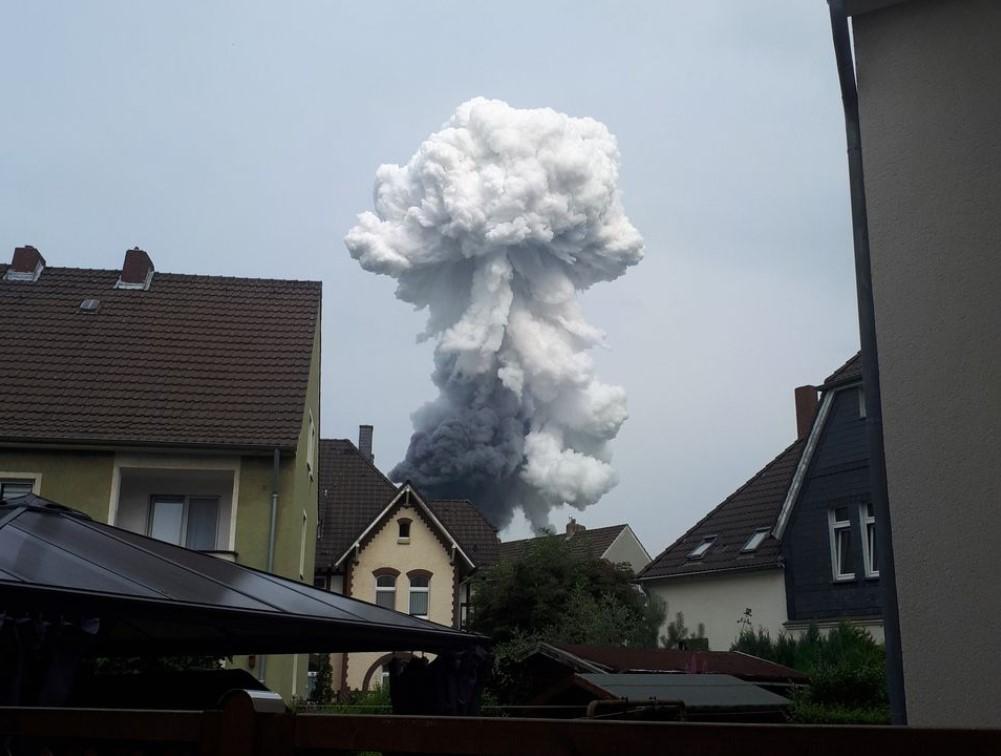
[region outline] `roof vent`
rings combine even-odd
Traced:
[[[100,301],[97,299],[86,299],[81,302],[79,309],[84,312],[95,312],[99,309],[100,305]]]
[[[8,281],[14,281],[33,282],[37,281],[45,266],[45,260],[34,246],[27,245],[15,248],[11,263],[4,275],[4,279]]]
[[[145,251],[137,247],[127,251],[125,257],[121,274],[114,288],[123,289],[148,290],[154,273],[154,267],[151,259]]]

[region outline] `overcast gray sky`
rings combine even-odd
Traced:
[[[646,259],[616,282],[597,286],[582,298],[588,320],[607,332],[610,348],[595,354],[599,378],[627,388],[631,415],[612,448],[622,483],[577,519],[591,527],[628,521],[655,555],[794,439],[793,387],[822,380],[858,348],[843,126],[826,2],[527,2],[68,3],[1,0],[0,8],[0,253],[8,257],[16,244],[34,243],[52,265],[115,268],[133,244],[147,249],[160,271],[323,280],[323,436],[356,438],[358,423],[374,423],[377,462],[386,471],[403,456],[411,431],[409,413],[437,393],[430,382],[432,344],[415,344],[425,316],[393,298],[394,281],[363,272],[344,249],[343,238],[358,212],[371,208],[374,171],[381,162],[401,162],[465,100],[478,95],[600,119],[619,137],[625,210],[646,239]],[[526,522],[517,519],[505,536],[527,536]]]

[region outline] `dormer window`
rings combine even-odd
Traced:
[[[405,544],[410,542],[410,538],[411,520],[406,518],[402,518],[398,520],[398,543]]]
[[[770,528],[759,528],[754,531],[741,549],[741,553],[750,553],[756,551],[766,538]]]
[[[717,540],[717,536],[708,536],[701,541],[688,555],[688,559],[702,559],[715,542]]]

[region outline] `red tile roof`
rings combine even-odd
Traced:
[[[0,265],[0,330],[4,335],[0,374],[5,399],[0,405],[0,441],[252,448],[295,448],[302,424],[314,337],[320,317],[321,283],[156,273],[148,290],[115,289],[120,271],[46,267],[36,282],[3,281],[4,265]],[[97,311],[82,311],[80,305],[86,298],[99,300]]]

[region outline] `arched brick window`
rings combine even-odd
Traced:
[[[375,602],[378,606],[390,609],[395,610],[396,606],[396,583],[399,571],[392,568],[378,568],[373,573],[376,579],[375,598]]]
[[[425,570],[413,570],[407,573],[410,582],[409,599],[409,615],[428,620],[430,601],[430,581],[433,573]]]

